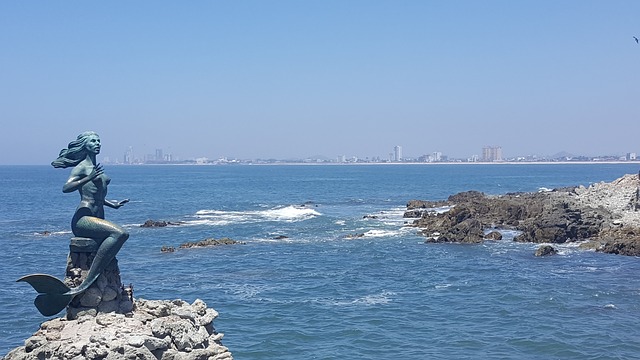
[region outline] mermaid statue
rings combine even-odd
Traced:
[[[111,181],[105,174],[101,165],[96,162],[96,157],[100,152],[101,145],[99,136],[95,132],[89,131],[81,134],[64,149],[60,153],[58,158],[50,164],[56,168],[65,168],[72,167],[70,176],[62,189],[64,193],[69,193],[77,190],[80,195],[80,202],[72,218],[71,227],[73,234],[78,237],[91,238],[99,244],[94,258],[86,277],[81,284],[74,288],[68,287],[64,282],[53,276],[44,274],[33,274],[25,276],[17,280],[27,282],[39,293],[34,302],[40,313],[45,316],[52,316],[63,310],[75,296],[81,294],[91,286],[112,261],[129,236],[126,230],[119,226],[104,219],[104,205],[117,210],[130,200],[112,201],[106,199],[108,185]]]

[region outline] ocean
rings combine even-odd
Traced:
[[[202,300],[221,314],[214,322],[216,330],[225,334],[223,341],[237,360],[297,359],[628,359],[640,357],[640,259],[579,250],[575,244],[559,245],[559,255],[541,258],[533,256],[537,244],[513,243],[513,233],[505,233],[505,240],[480,244],[426,244],[402,216],[409,199],[440,200],[458,192],[472,190],[495,194],[606,182],[639,170],[640,163],[599,163],[595,164],[505,164],[353,165],[105,166],[105,172],[112,178],[108,198],[132,200],[119,210],[106,208],[106,218],[126,227],[131,235],[118,255],[122,281],[133,284],[136,298]],[[70,235],[70,220],[79,200],[78,194],[63,194],[61,189],[70,172],[48,166],[0,166],[0,325],[0,356],[22,343],[46,320],[34,307],[35,291],[28,285],[14,280],[29,273],[47,273],[63,278]],[[227,237],[244,243],[162,253],[162,246],[178,247],[181,243]],[[146,229],[139,226],[149,219],[184,223],[179,226]]]

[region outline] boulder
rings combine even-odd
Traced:
[[[535,255],[536,257],[553,255],[557,254],[557,250],[551,246],[549,245],[542,245],[536,250]]]
[[[491,240],[502,240],[503,236],[501,235],[503,234],[498,231],[495,231],[495,230],[488,233],[484,236],[484,239]]]

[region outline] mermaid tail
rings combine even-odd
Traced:
[[[106,266],[102,257],[96,257],[89,271],[87,278],[76,288],[70,288],[60,280],[53,276],[45,274],[33,274],[24,276],[16,281],[19,282],[27,282],[39,293],[34,302],[36,307],[43,316],[51,316],[55,315],[64,309],[70,303],[74,296],[82,293],[91,286],[102,272]]]
[[[62,281],[52,276],[44,274],[30,274],[32,275],[27,275],[17,280],[19,282],[23,281],[28,283],[39,293],[34,302],[35,305],[41,314],[45,316],[51,316],[55,315],[64,309],[71,301],[75,295],[79,293],[74,291],[63,283]]]

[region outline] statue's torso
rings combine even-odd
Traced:
[[[107,193],[107,187],[110,182],[110,178],[106,174],[102,174],[82,186],[79,190],[81,201],[78,207],[78,209],[84,208],[89,209],[93,216],[101,218],[104,218],[104,203]],[[90,174],[93,169],[93,165],[83,167],[82,175],[87,176]]]

